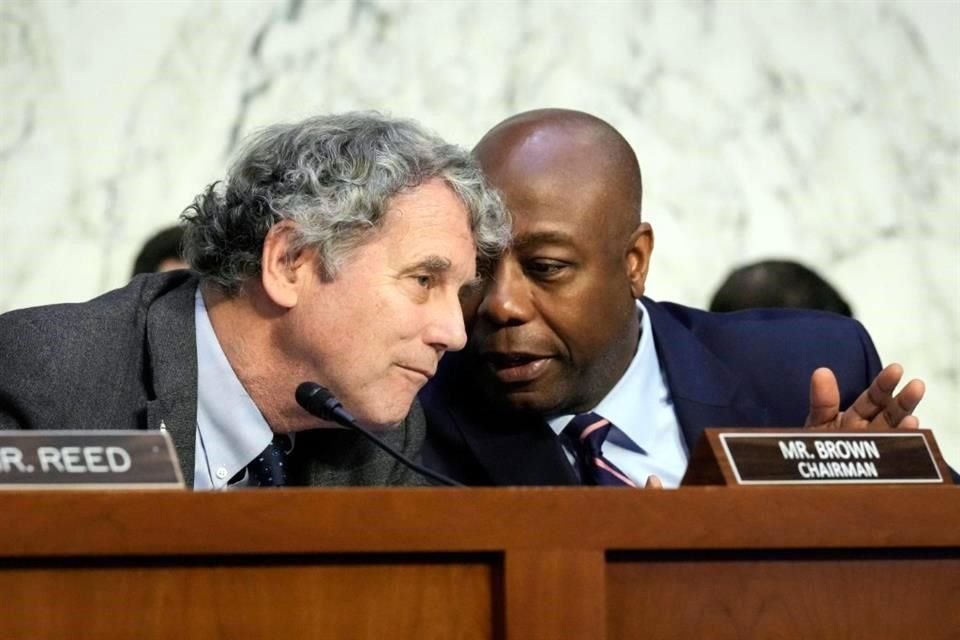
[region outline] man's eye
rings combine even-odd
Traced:
[[[418,285],[424,288],[431,288],[434,284],[434,280],[433,276],[429,275],[418,275],[414,277]]]
[[[555,277],[559,275],[569,266],[567,263],[555,260],[551,260],[541,259],[528,262],[525,266],[525,270],[534,277],[545,278]]]

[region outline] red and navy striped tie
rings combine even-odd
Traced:
[[[586,485],[607,486],[624,486],[637,487],[636,483],[602,455],[602,445],[613,425],[609,421],[594,413],[587,413],[576,416],[564,429],[562,434],[573,446],[576,456],[582,483]]]

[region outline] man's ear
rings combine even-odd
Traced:
[[[287,309],[294,307],[298,303],[303,287],[315,277],[314,251],[307,249],[292,251],[296,224],[289,220],[284,220],[271,227],[264,240],[261,258],[261,281],[264,291],[273,303]]]
[[[642,222],[631,235],[625,256],[625,266],[633,298],[638,299],[644,295],[645,285],[654,244],[653,230],[649,223]]]

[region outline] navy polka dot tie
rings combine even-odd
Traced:
[[[576,416],[563,430],[562,436],[571,446],[574,451],[582,483],[587,485],[608,486],[637,486],[635,482],[602,455],[602,446],[613,424],[595,413],[587,413]]]
[[[247,465],[247,469],[249,476],[248,486],[265,487],[281,487],[287,485],[287,458],[291,448],[291,439],[285,434],[275,434],[272,441],[263,452]]]

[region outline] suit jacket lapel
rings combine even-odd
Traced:
[[[147,329],[146,348],[152,374],[153,398],[147,405],[148,429],[165,428],[173,440],[187,487],[193,487],[196,429],[197,394],[197,364],[194,303],[197,280],[191,277],[155,299],[147,311]]]
[[[493,409],[487,404],[481,405],[481,400],[472,388],[469,375],[461,371],[455,378],[456,394],[461,400],[449,404],[448,408],[468,447],[477,461],[495,485],[563,485],[578,484],[577,478],[565,455],[556,435],[544,421],[515,413]]]
[[[644,297],[643,305],[650,315],[658,358],[673,400],[675,411],[688,448],[690,452],[706,427],[755,426],[768,422],[768,412],[756,402],[738,376],[721,362],[692,331],[672,316],[666,308]]]
[[[526,424],[498,425],[497,431],[477,431],[467,440],[478,459],[496,485],[526,485],[533,484],[562,485],[579,484],[575,474],[566,457],[555,433],[544,423],[525,420]]]

